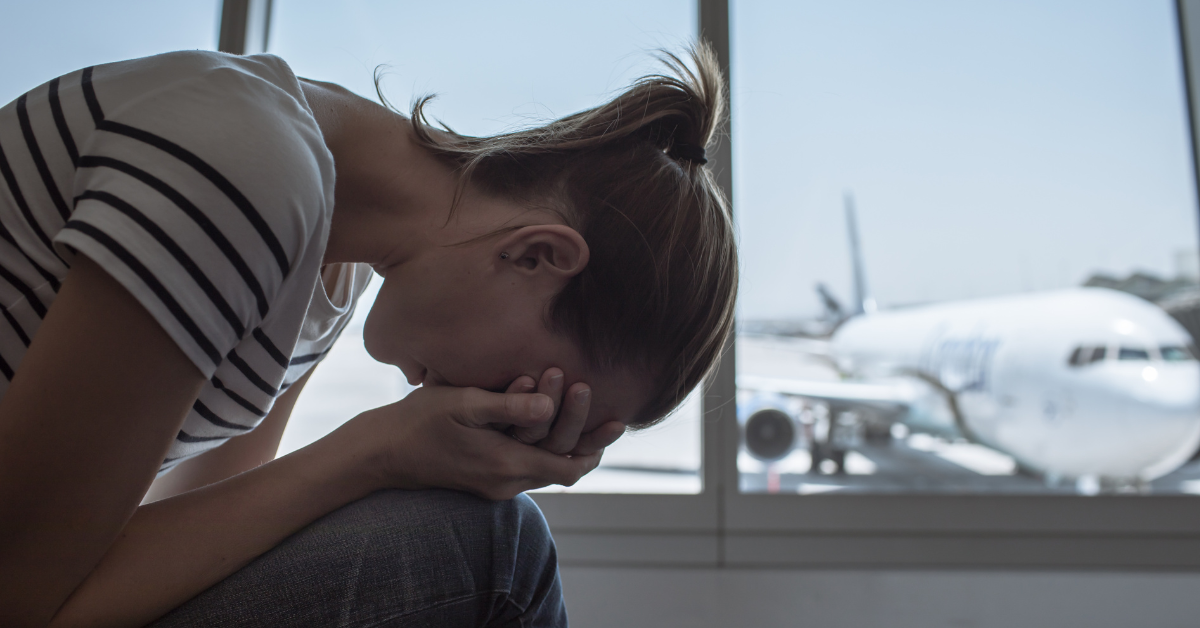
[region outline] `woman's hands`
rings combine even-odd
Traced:
[[[375,444],[370,463],[380,468],[379,487],[414,489],[439,487],[466,491],[494,500],[510,499],[521,492],[551,484],[572,485],[598,464],[603,448],[615,441],[625,429],[619,422],[610,422],[586,434],[580,434],[587,417],[590,389],[584,384],[574,384],[563,402],[561,370],[552,369],[542,376],[542,384],[535,394],[532,378],[518,378],[504,394],[475,389],[438,386],[418,389],[399,402],[363,413],[343,429],[360,431],[354,438],[366,438]],[[495,428],[509,428],[545,435],[535,448]]]
[[[624,433],[625,425],[617,421],[608,422],[587,433],[581,433],[587,420],[591,397],[590,387],[582,382],[575,383],[563,395],[563,372],[557,368],[550,368],[545,371],[536,387],[538,392],[551,398],[555,406],[557,419],[552,423],[542,423],[532,426],[513,425],[508,432],[512,437],[524,444],[535,445],[552,453],[578,455],[593,453],[615,442]],[[535,385],[533,379],[522,375],[509,386],[507,393],[526,393],[534,391]]]

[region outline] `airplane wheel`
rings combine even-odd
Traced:
[[[808,473],[821,474],[820,464],[825,458],[824,447],[816,443],[812,443],[809,448],[811,461]]]
[[[840,475],[844,473],[845,450],[835,449],[827,445],[821,445],[817,444],[810,448],[811,459],[810,474],[827,475]],[[826,461],[832,462],[832,465],[822,465]]]
[[[833,461],[836,466],[835,475],[845,475],[845,460],[846,450],[833,450],[828,457],[829,460]]]

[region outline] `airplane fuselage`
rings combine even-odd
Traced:
[[[1150,480],[1173,470],[1186,461],[1200,443],[1200,365],[1187,351],[1192,341],[1185,330],[1158,307],[1130,295],[1105,289],[1081,288],[892,310],[853,318],[842,325],[832,337],[832,353],[842,371],[867,381],[901,377],[925,382],[929,392],[912,404],[902,421],[919,430],[957,434],[1011,455],[1025,467],[1051,476],[1067,478],[1090,476],[1120,480]]]

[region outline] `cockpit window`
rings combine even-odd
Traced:
[[[1102,346],[1082,346],[1074,349],[1069,357],[1068,361],[1071,366],[1082,366],[1104,360],[1106,356],[1106,347]]]
[[[1148,360],[1151,358],[1148,350],[1141,348],[1120,347],[1118,354],[1118,359],[1123,361],[1128,360]]]
[[[1163,360],[1169,362],[1176,362],[1187,361],[1196,359],[1193,352],[1188,347],[1182,346],[1162,346],[1160,350]]]

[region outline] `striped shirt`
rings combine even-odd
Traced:
[[[268,55],[242,57],[192,50],[92,67],[54,79],[0,108],[0,395],[4,392],[78,253],[98,263],[144,306],[208,380],[172,444],[159,472],[254,428],[271,409],[274,399],[323,357],[343,329],[371,275],[370,266],[349,264],[321,268],[334,200],[334,163],[296,77],[281,59]]]

